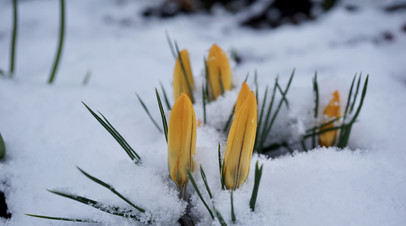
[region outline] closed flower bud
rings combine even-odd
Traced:
[[[188,97],[183,92],[173,106],[170,114],[168,132],[168,164],[170,177],[176,184],[180,193],[180,197],[184,197],[186,187],[188,180],[187,169],[194,172],[195,166],[195,162],[193,158],[195,154],[196,146],[196,118],[192,103]]]
[[[249,86],[245,83],[247,82],[243,82],[243,83],[240,90],[235,106],[234,111],[234,116],[236,113],[240,108],[249,94],[250,92]]]
[[[174,72],[174,79],[173,83],[174,89],[173,87],[174,93],[174,100],[177,100],[181,95],[181,93],[185,93],[189,98],[189,99],[193,100],[191,91],[192,92],[194,88],[194,81],[192,73],[190,61],[188,51],[185,49],[179,52],[186,74],[187,80],[185,78],[184,72],[180,61],[177,57]],[[190,91],[187,81],[189,82],[191,90]]]
[[[333,93],[333,97],[329,103],[326,107],[324,111],[324,117],[327,117],[326,118],[323,123],[325,123],[334,118],[340,117],[340,102],[339,93],[340,92],[336,91]],[[337,131],[338,130],[333,130],[320,134],[319,137],[319,145],[327,147],[334,146],[336,141]],[[332,122],[322,127],[321,130],[329,129],[330,128],[334,127],[334,122]]]
[[[213,44],[209,51],[209,55],[207,61],[207,73],[210,92],[211,98],[212,100],[216,99],[220,95],[221,95],[223,91],[229,90],[232,88],[231,75],[231,68],[227,56],[220,47],[215,44]]]
[[[240,108],[236,112],[233,122],[231,126],[227,141],[223,173],[224,181],[226,188],[234,190],[244,183],[249,174],[252,152],[254,147],[257,125],[257,104],[255,95],[253,91],[250,91],[248,95],[243,102]]]

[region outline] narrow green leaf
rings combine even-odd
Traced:
[[[174,48],[168,32],[166,30],[165,32],[166,38],[169,46],[170,48],[170,50],[174,58],[176,59],[176,56]]]
[[[161,100],[158,92],[156,88],[155,89],[157,100],[158,103],[161,116],[163,128],[166,141],[168,142],[168,126],[165,114],[163,108]]]
[[[177,44],[175,40],[175,46],[177,54],[181,67],[181,68],[183,72],[184,77],[191,95],[191,102],[193,103],[195,102],[194,99],[192,87],[190,82],[187,76],[186,70],[182,59],[180,55],[180,52]]]
[[[82,102],[84,105],[88,110],[103,127],[107,130],[120,145],[126,152],[129,156],[136,164],[140,164],[142,163],[141,158],[131,147],[126,141],[118,132],[101,113],[100,113],[103,118],[104,119],[101,118],[91,109],[83,102]]]
[[[203,120],[205,126],[207,122],[206,115],[206,104],[207,98],[204,85],[203,83],[202,87],[202,91],[203,107]]]
[[[236,223],[236,218],[234,210],[233,195],[233,191],[231,191],[230,194],[231,198],[230,196],[231,204],[231,218],[233,223]]]
[[[361,79],[361,73],[358,79],[356,90],[353,98],[352,104],[349,111],[350,115],[352,113],[356,100],[356,99],[358,95],[360,85]]]
[[[213,198],[212,194],[208,185],[207,179],[204,171],[202,165],[200,165],[200,170],[201,176],[205,186],[211,200]]]
[[[62,51],[63,44],[65,32],[65,0],[60,0],[60,31],[59,36],[57,53],[56,54],[55,59],[50,77],[48,81],[49,84],[52,84],[55,78],[56,72],[60,62]]]
[[[212,97],[210,97],[209,87],[208,80],[209,82],[208,75],[208,69],[207,62],[204,56],[203,61],[204,59],[205,71],[205,88],[206,96],[208,101],[212,100]]]
[[[138,221],[140,220],[138,216],[131,214],[133,212],[130,210],[122,209],[122,208],[114,206],[104,204],[99,202],[82,196],[71,194],[66,193],[59,191],[51,190],[47,190],[50,192],[56,195],[58,195],[81,203],[90,206],[99,210],[110,214],[127,218],[131,218],[136,220]]]
[[[115,135],[115,136],[113,135],[116,139],[119,142],[130,157],[133,160],[135,160],[135,163],[140,164],[142,163],[141,158],[128,143],[115,128],[114,128],[103,114],[99,112],[99,113],[103,118]]]
[[[258,143],[258,140],[260,136],[260,133],[262,125],[263,116],[264,110],[266,103],[267,95],[268,91],[268,87],[267,85],[265,91],[264,95],[264,99],[263,99],[261,108],[260,113],[258,118],[259,118],[256,134],[254,148],[257,152]]]
[[[258,104],[258,97],[259,93],[258,88],[257,73],[257,71],[255,68],[254,76],[255,90],[256,98]]]
[[[164,99],[168,110],[171,110],[171,105],[168,98],[166,91],[164,88],[163,84],[160,82],[161,89],[164,96]]]
[[[222,190],[225,190],[226,189],[225,184],[224,168],[225,166],[225,159],[223,159],[222,163],[221,167],[222,165],[221,174],[221,184]]]
[[[338,117],[334,118],[318,126],[316,126],[312,128],[306,130],[306,132],[309,132],[317,130],[321,128],[337,121],[340,119],[341,119],[341,117]]]
[[[355,75],[352,81],[352,84],[351,84],[349,93],[347,99],[347,101],[344,113],[344,121],[345,121],[349,108],[349,107],[351,103],[351,97],[353,89],[353,88],[355,81],[357,75]]]
[[[347,116],[349,113],[349,111],[351,103],[351,98],[355,81],[357,74],[355,74],[352,81],[349,92],[347,99],[346,107],[345,107],[343,119],[342,124],[342,128],[339,133],[338,146],[346,142],[344,142],[346,130],[345,128],[347,127],[345,125]]]
[[[0,76],[5,76],[5,74],[4,70],[0,68]]]
[[[341,124],[340,126],[333,127],[321,130],[313,133],[313,132],[309,134],[307,134],[303,137],[306,138],[311,137],[315,135],[319,135],[330,131],[338,130],[342,128]]]
[[[160,128],[158,124],[153,118],[148,109],[138,94],[136,94],[137,97],[140,103],[151,120],[155,126],[159,131],[160,132],[162,133],[163,132],[161,128]]]
[[[349,125],[343,125],[342,134],[342,136],[340,136],[339,141],[337,146],[340,148],[343,148],[347,146],[348,145],[349,137],[351,132],[352,126],[356,121],[357,118],[360,112],[363,105],[364,99],[365,98],[368,84],[369,75],[367,75],[367,77],[365,81],[361,96],[361,99],[356,112],[351,120],[348,124]]]
[[[108,125],[118,139],[118,141],[122,143],[126,148],[123,147],[126,151],[132,160],[136,159],[136,163],[141,163],[141,158],[128,143],[121,135],[113,126],[102,113],[98,112],[102,117],[104,120]]]
[[[262,153],[262,149],[265,141],[268,134],[266,132],[271,114],[275,97],[277,84],[278,82],[278,78],[276,78],[271,98],[271,100],[268,106],[267,112],[265,116],[265,120],[263,125],[263,127],[261,122],[262,131],[258,134],[259,136],[259,140],[256,140],[259,142],[257,146],[258,147],[257,149],[258,153]]]
[[[284,101],[287,108],[288,110],[289,108],[289,103],[286,97],[286,95],[280,86],[278,82],[277,87],[277,88],[281,95],[281,100],[283,104]]]
[[[223,175],[224,165],[224,158],[222,161],[221,154],[220,148],[221,150],[220,141],[218,144],[218,162],[219,166],[220,178],[221,186],[222,190],[225,190],[224,173]]]
[[[220,147],[220,143],[218,143],[218,158],[219,170],[221,181],[222,179],[222,163],[221,154]]]
[[[222,81],[222,77],[221,70],[219,67],[219,82],[221,90],[221,94],[223,95],[225,91],[224,86]]]
[[[6,152],[6,148],[5,143],[1,134],[0,132],[0,160],[2,160],[5,156]]]
[[[92,223],[100,223],[100,222],[89,219],[70,218],[56,217],[46,216],[42,215],[24,214],[31,217],[41,218],[44,219],[55,220],[64,221],[75,222]]]
[[[10,60],[9,74],[10,78],[13,78],[14,74],[15,67],[16,49],[16,43],[18,27],[18,2],[17,0],[13,0],[13,27],[11,41]]]
[[[227,225],[224,219],[218,210],[214,207],[213,206],[213,211],[215,212],[217,219],[218,219],[221,226],[227,226]]]
[[[144,213],[145,211],[145,210],[135,205],[130,201],[118,192],[116,191],[114,187],[102,181],[101,180],[90,175],[78,167],[77,167],[80,172],[81,172],[87,177],[93,181],[97,183],[106,188],[119,197],[133,207],[139,211],[139,212]]]
[[[86,86],[88,83],[92,74],[90,70],[88,71],[86,72],[88,73],[86,73],[84,78],[82,82],[82,85]]]
[[[352,119],[350,123],[351,124],[353,124],[356,120],[360,112],[363,105],[364,100],[366,95],[368,83],[369,77],[369,75],[367,75],[363,88],[363,89],[360,102],[358,106],[357,110]]]
[[[226,132],[229,127],[230,124],[232,120],[234,114],[235,104],[234,104],[231,112],[223,129],[223,132]]]
[[[206,202],[201,194],[200,190],[199,190],[193,177],[189,169],[187,169],[187,173],[192,184],[196,192],[204,205],[208,211],[210,215],[212,218],[213,220],[214,218],[214,216],[212,212]]]
[[[247,82],[249,76],[249,72],[248,72],[244,80],[244,82]]]
[[[261,167],[258,167],[258,161],[256,162],[255,173],[255,181],[251,197],[250,202],[250,209],[253,211],[255,211],[255,206],[258,194],[259,184],[260,186],[260,181],[262,176],[263,164],[261,164]]]
[[[319,92],[317,78],[317,70],[313,79],[313,89],[315,96],[315,100],[314,117],[315,121],[317,120],[318,116],[319,98]],[[312,148],[314,149],[316,146],[316,135],[312,136]],[[312,131],[315,132],[315,129]]]
[[[315,96],[315,103],[314,114],[314,118],[317,118],[318,116],[319,97],[319,91],[317,77],[317,72],[316,70],[315,75],[313,79],[313,89]]]
[[[283,99],[281,99],[277,107],[277,108],[274,113],[270,123],[268,127],[265,131],[265,138],[267,137],[270,132],[274,122],[280,110],[283,103]],[[295,70],[296,69],[294,69],[291,75],[288,83],[283,93],[284,93],[285,96],[289,90],[291,84],[294,76]],[[266,123],[265,126],[267,125]]]

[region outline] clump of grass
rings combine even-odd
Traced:
[[[81,168],[77,167],[79,171],[89,179],[107,189],[117,196],[122,200],[135,209],[128,209],[99,202],[95,200],[82,196],[71,194],[65,192],[54,190],[47,190],[56,195],[73,200],[97,209],[104,212],[114,215],[119,216],[136,221],[148,224],[152,223],[151,219],[146,222],[142,221],[140,216],[146,212],[146,210],[136,205],[123,195],[119,192],[112,186],[101,180],[89,174],[83,170]],[[101,222],[90,219],[75,218],[57,217],[41,215],[25,214],[28,216],[46,219],[52,220],[65,221],[78,222],[97,223],[101,223]]]
[[[337,148],[343,148],[348,146],[350,136],[352,127],[356,121],[359,115],[363,105],[367,90],[369,75],[367,75],[362,88],[361,96],[359,97],[360,86],[361,82],[361,73],[359,76],[355,75],[350,88],[346,105],[345,109],[342,117],[336,117],[327,122],[307,130],[308,133],[303,136],[303,144],[306,138],[310,138],[314,139],[314,137],[331,131],[339,130],[338,140],[336,144]],[[336,123],[338,121],[340,125],[329,128],[324,129],[325,126],[332,123]],[[357,77],[358,77],[357,85],[355,89],[355,93],[353,95],[355,81]],[[315,80],[315,86],[317,86],[317,80]],[[355,108],[356,103],[358,103],[357,107]],[[314,104],[317,106],[317,102]]]
[[[259,153],[265,153],[268,149],[265,145],[267,139],[271,131],[273,125],[278,115],[284,102],[289,109],[289,104],[286,96],[288,92],[292,82],[295,73],[294,69],[291,74],[288,83],[283,91],[278,80],[278,76],[275,80],[275,83],[272,92],[271,99],[267,105],[268,87],[265,89],[264,96],[261,109],[259,113],[258,120],[258,125],[256,138],[254,150]],[[274,101],[275,103],[276,90],[278,90],[281,95],[281,99],[273,112]],[[268,106],[266,112],[265,111],[266,105]]]
[[[314,114],[313,114],[315,125],[307,130],[300,140],[290,142],[283,141],[271,144],[263,148],[264,152],[270,153],[277,150],[277,149],[284,148],[288,149],[290,153],[294,152],[291,146],[301,144],[303,151],[307,151],[315,148],[319,145],[317,141],[317,137],[326,133],[333,131],[338,131],[337,141],[334,146],[341,148],[347,148],[352,128],[352,127],[356,122],[362,108],[366,95],[369,77],[368,74],[362,87],[361,86],[362,77],[361,74],[354,76],[348,94],[348,96],[344,112],[340,115],[332,118],[318,125],[320,115],[318,114],[319,108],[319,87],[317,79],[317,73],[316,71],[313,81],[313,91],[315,96],[314,101]],[[308,139],[311,139],[311,148],[307,148]],[[334,123],[334,126],[326,127]]]

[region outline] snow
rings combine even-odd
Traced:
[[[57,44],[58,20],[58,1],[45,0],[19,1],[20,24],[17,43],[16,77],[12,80],[0,78],[0,130],[7,147],[7,158],[0,163],[0,190],[5,192],[9,209],[13,216],[10,220],[0,219],[1,225],[75,225],[79,223],[52,221],[28,217],[24,213],[64,217],[97,219],[107,225],[132,225],[132,221],[104,213],[85,205],[49,193],[45,189],[53,189],[84,196],[106,203],[129,208],[131,207],[106,189],[92,182],[78,171],[75,166],[110,184],[136,204],[146,209],[160,225],[174,225],[185,210],[187,203],[178,199],[175,185],[168,177],[166,144],[164,136],[153,125],[138,102],[135,93],[139,94],[150,109],[154,118],[160,123],[154,88],[163,82],[173,105],[171,85],[174,62],[165,37],[165,30],[183,47],[189,50],[197,88],[195,110],[198,119],[203,119],[201,92],[203,57],[214,42],[227,51],[234,49],[243,57],[243,64],[233,67],[234,89],[207,106],[208,124],[197,130],[197,167],[202,163],[214,198],[214,203],[227,222],[231,223],[229,192],[220,190],[217,156],[217,146],[220,141],[224,153],[226,135],[219,131],[224,125],[235,101],[242,81],[249,71],[248,85],[254,90],[253,73],[257,69],[260,94],[264,91],[266,84],[272,86],[276,75],[284,88],[292,69],[297,69],[289,92],[290,110],[283,109],[271,133],[273,139],[284,138],[296,139],[312,121],[313,98],[311,79],[317,69],[322,105],[327,104],[332,92],[338,89],[344,102],[354,73],[370,74],[367,96],[357,123],[353,127],[348,149],[321,148],[271,159],[253,154],[250,176],[246,183],[234,193],[234,203],[238,225],[404,225],[406,221],[406,152],[403,141],[406,106],[406,33],[400,29],[405,23],[405,11],[388,14],[374,4],[363,4],[357,12],[348,12],[341,6],[314,21],[297,26],[287,25],[274,30],[255,31],[239,27],[232,16],[219,9],[210,18],[204,15],[182,16],[163,21],[156,19],[145,20],[138,15],[144,7],[152,3],[146,0],[138,2],[97,0],[86,1],[74,0],[67,1],[67,31],[62,60],[54,86],[46,85]],[[81,101],[102,112],[143,159],[143,167],[135,166],[115,141],[86,110]],[[8,68],[11,25],[11,1],[1,1],[0,6],[0,66],[4,71]],[[219,225],[212,220],[190,184],[187,191],[192,195],[192,215],[199,219],[199,225]],[[257,160],[264,165],[255,213],[251,212],[248,205],[254,181],[254,168]],[[194,176],[204,196],[208,200],[200,175],[197,171]],[[391,32],[395,38],[391,41],[383,40],[383,32]],[[86,87],[81,83],[89,70],[92,74]]]

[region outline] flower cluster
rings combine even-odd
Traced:
[[[171,178],[176,184],[179,190],[180,197],[184,197],[188,179],[187,170],[195,171],[195,162],[194,157],[196,150],[196,118],[192,103],[193,98],[194,80],[192,74],[189,57],[187,50],[181,50],[175,63],[173,92],[176,101],[172,108],[169,121],[168,136],[168,159],[169,173]],[[229,132],[225,153],[224,162],[222,173],[226,188],[233,190],[243,184],[249,175],[250,163],[255,141],[257,122],[257,103],[255,95],[244,81],[235,104],[234,115],[234,119]],[[226,90],[232,89],[231,74],[231,69],[227,56],[219,46],[214,44],[210,49],[208,58],[206,62],[207,68],[207,78],[210,94],[210,98],[214,100]]]

